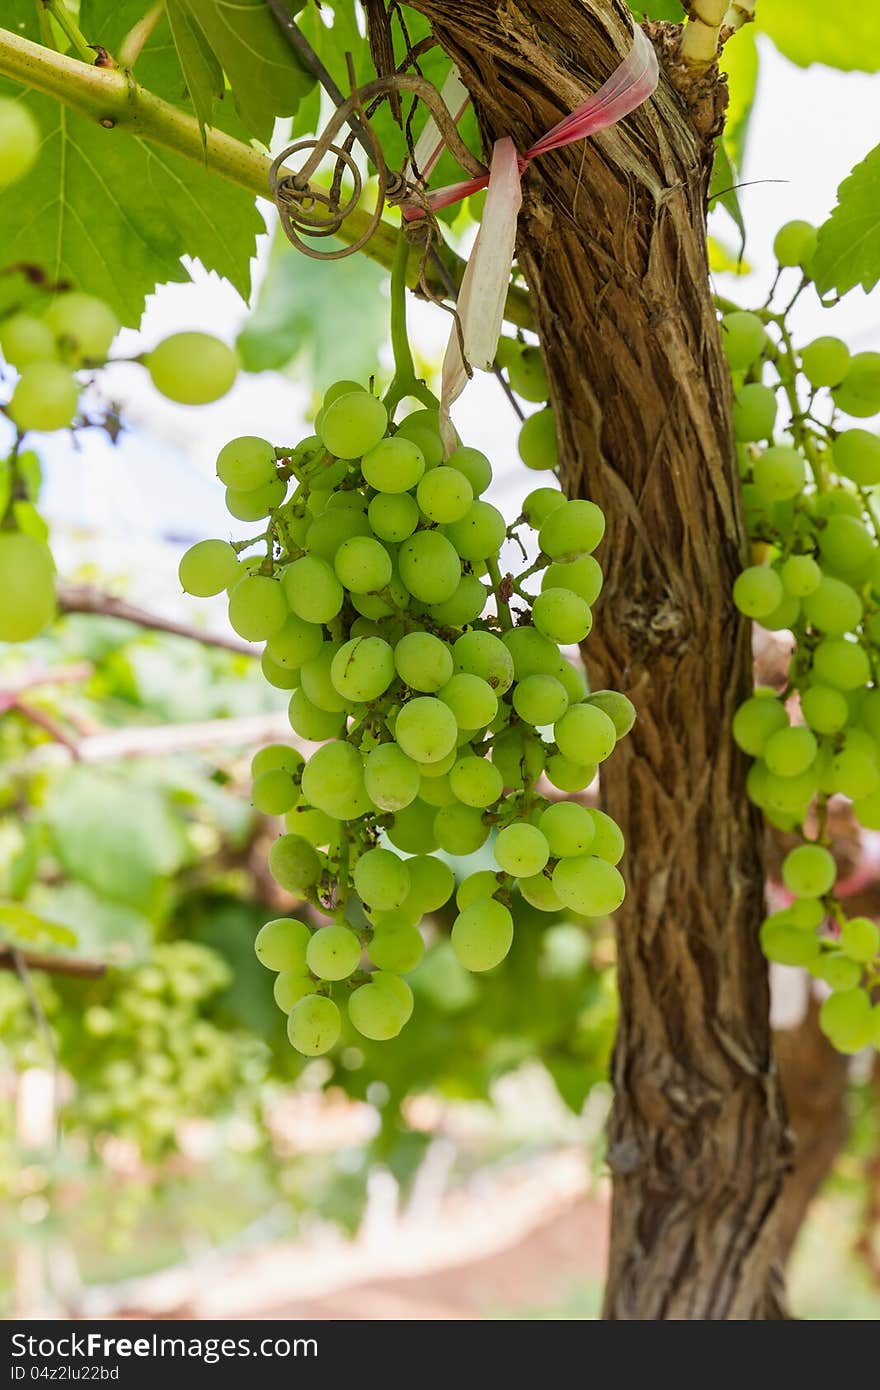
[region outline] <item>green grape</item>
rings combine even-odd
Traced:
[[[432,775],[438,765],[430,765],[430,770],[422,773],[419,791],[419,797],[433,807],[439,808],[448,805],[457,799],[451,787],[448,772],[438,776]]]
[[[844,745],[833,753],[831,779],[834,791],[841,793],[854,800],[869,795],[880,787],[880,766],[877,743],[863,730],[853,727],[846,731]]]
[[[428,607],[428,614],[439,624],[452,627],[462,627],[476,620],[481,614],[485,606],[487,595],[486,590],[477,577],[472,574],[462,574],[455,591],[449,599],[439,604],[433,604]]]
[[[365,789],[371,801],[382,810],[397,811],[410,804],[418,795],[421,777],[418,767],[395,743],[381,744],[367,755],[364,766]]]
[[[368,510],[369,524],[373,531],[381,540],[397,543],[405,540],[414,532],[419,521],[419,508],[414,498],[407,493],[377,493],[370,502]]]
[[[433,468],[442,462],[444,452],[442,440],[436,431],[427,427],[423,424],[417,423],[410,425],[409,420],[416,417],[407,417],[397,428],[395,436],[409,440],[418,447],[424,456],[426,469]]]
[[[453,711],[439,699],[428,696],[417,696],[403,706],[396,720],[394,732],[396,741],[407,755],[418,763],[436,763],[445,758],[455,747],[458,728]]]
[[[398,999],[388,990],[369,982],[356,989],[348,1000],[348,1014],[353,1027],[366,1038],[378,1041],[391,1039],[399,1034],[404,1024],[405,1014]]]
[[[202,597],[215,596],[235,582],[239,567],[236,552],[230,544],[222,540],[207,539],[197,543],[187,550],[181,559],[178,573],[182,589],[193,596]]]
[[[622,832],[613,818],[596,808],[587,808],[594,825],[594,837],[591,849],[592,854],[614,865],[619,863],[625,851],[625,842]]]
[[[576,560],[596,548],[604,535],[605,527],[604,515],[594,503],[583,499],[568,500],[551,513],[540,528],[538,540],[541,550],[553,560],[562,561]]]
[[[386,911],[400,907],[410,891],[410,876],[406,863],[391,851],[379,848],[367,850],[358,860],[354,869],[354,885],[363,902],[375,910]]]
[[[461,576],[459,557],[453,544],[437,531],[419,531],[403,542],[398,557],[400,577],[410,594],[423,603],[438,604],[449,601],[456,592]]]
[[[594,706],[582,704],[570,707],[554,727],[554,737],[560,754],[574,762],[600,763],[612,753],[616,743],[616,735],[614,723],[604,711]]]
[[[229,622],[236,633],[247,641],[264,641],[272,636],[282,628],[287,616],[285,597],[280,584],[268,576],[252,575],[242,579],[229,594]]]
[[[335,688],[344,699],[359,702],[367,702],[377,699],[395,678],[394,656],[390,645],[379,637],[357,637],[345,643],[333,656],[330,669],[331,679]]]
[[[384,436],[387,426],[387,412],[382,402],[361,389],[339,395],[327,406],[321,423],[320,438],[326,449],[335,456],[347,459],[357,458],[367,454],[377,446]]]
[[[822,579],[822,572],[816,561],[810,555],[795,555],[788,558],[783,564],[779,572],[785,592],[797,598],[805,598],[816,590]]]
[[[874,921],[867,917],[862,916],[846,920],[841,924],[840,935],[840,946],[845,955],[854,961],[861,963],[872,962],[880,950],[880,929]]]
[[[172,401],[188,405],[199,405],[213,402],[226,394],[232,386],[238,373],[240,364],[236,352],[214,336],[198,332],[182,332],[165,338],[144,360],[154,385],[158,391]]]
[[[446,465],[440,465],[424,475],[418,484],[416,495],[419,507],[429,520],[436,523],[446,523],[455,522],[465,515],[473,501],[473,490],[467,477],[458,470]]]
[[[32,536],[12,531],[0,532],[0,641],[11,642],[27,641],[36,636],[53,620],[56,604],[54,563],[48,545]]]
[[[824,905],[817,899],[805,899],[797,900],[791,903],[786,910],[788,915],[795,924],[804,929],[818,928],[824,921],[827,914]]]
[[[302,795],[309,804],[340,820],[352,819],[370,808],[364,785],[363,765],[360,754],[350,743],[340,741],[326,744],[314,751],[302,772]]]
[[[760,619],[771,614],[785,598],[782,582],[776,571],[765,566],[749,566],[738,575],[733,587],[733,597],[736,607],[745,615],[754,619]]]
[[[861,647],[842,637],[828,637],[819,643],[813,654],[813,674],[818,681],[844,691],[854,690],[868,682],[871,674],[868,656]]]
[[[273,971],[303,974],[306,968],[306,952],[311,935],[306,923],[293,918],[278,918],[265,923],[255,938],[255,952],[262,965]]]
[[[587,636],[592,626],[592,616],[588,605],[576,594],[563,588],[547,588],[536,597],[533,604],[533,620],[537,629],[553,641],[561,645],[577,644]]]
[[[334,738],[340,731],[345,721],[343,712],[337,711],[326,711],[315,706],[302,689],[294,689],[288,708],[288,718],[294,731],[301,737],[313,742],[322,742],[326,739]]]
[[[880,436],[858,427],[841,432],[834,440],[831,452],[833,465],[837,472],[852,480],[860,487],[872,487],[880,483]]]
[[[408,1021],[412,1014],[414,1005],[414,998],[412,990],[405,980],[401,979],[398,973],[385,970],[373,971],[370,981],[376,988],[383,989],[390,993],[397,1003],[402,1015],[402,1026]]]
[[[319,624],[327,623],[339,613],[344,599],[343,589],[332,567],[320,557],[307,555],[299,558],[285,568],[282,577],[282,587],[287,604],[296,615],[308,622]]]
[[[0,348],[6,361],[20,370],[35,362],[50,360],[57,356],[54,335],[44,320],[28,313],[20,312],[0,321]],[[0,99],[0,125],[2,125],[2,99]]]
[[[551,784],[558,789],[569,793],[583,790],[590,786],[597,776],[598,768],[596,763],[584,764],[576,762],[557,753],[550,756],[546,766],[547,777]]]
[[[518,888],[521,895],[530,905],[543,912],[554,913],[562,910],[563,905],[553,887],[551,878],[542,873],[526,878],[521,878],[518,882]]]
[[[808,725],[816,732],[822,734],[833,734],[843,728],[848,718],[848,706],[844,695],[838,690],[826,685],[814,685],[801,693],[800,699],[801,711]]]
[[[41,143],[40,129],[30,111],[22,102],[8,97],[0,97],[0,188],[5,189],[26,175],[36,162]]]
[[[853,808],[854,815],[858,821],[865,829],[880,830],[880,791],[876,791],[866,796],[858,798],[854,801]]]
[[[334,561],[335,572],[341,584],[352,593],[363,594],[372,593],[383,589],[389,584],[392,574],[392,563],[390,555],[381,542],[368,536],[355,536],[343,542],[336,554]]]
[[[121,326],[117,316],[107,303],[97,297],[77,292],[69,292],[55,298],[44,315],[46,323],[58,340],[66,360],[78,366],[86,362],[103,362],[107,358],[111,344]]]
[[[420,915],[435,911],[447,902],[455,890],[455,880],[453,872],[447,864],[441,860],[427,855],[417,855],[407,860],[411,883],[410,893],[405,906],[414,904]]]
[[[447,465],[462,474],[470,484],[474,499],[478,497],[488,488],[492,480],[491,464],[485,454],[474,448],[460,446],[454,450],[446,461]]]
[[[407,974],[418,965],[424,954],[424,942],[416,926],[403,922],[390,922],[380,921],[376,927],[368,947],[369,958],[378,969]]]
[[[815,759],[818,747],[815,737],[811,730],[803,726],[784,727],[771,734],[766,741],[763,752],[764,760],[771,773],[781,777],[793,777],[805,771]]]
[[[448,646],[438,638],[427,632],[416,631],[406,634],[396,645],[394,651],[394,663],[400,678],[412,689],[433,694],[448,682],[453,673],[453,655]]]
[[[547,841],[551,858],[561,858],[582,855],[591,850],[596,834],[595,822],[588,809],[574,802],[556,802],[547,807],[540,816],[539,827]]]
[[[635,724],[636,710],[631,701],[624,694],[611,690],[600,690],[592,693],[586,697],[585,704],[601,709],[611,719],[618,739],[629,733]]]
[[[810,499],[812,510],[816,518],[826,518],[841,514],[851,516],[860,519],[862,515],[862,505],[859,499],[850,492],[842,487],[831,487],[828,491],[814,494]]]
[[[746,371],[761,355],[766,345],[766,336],[763,322],[755,313],[737,310],[727,314],[721,319],[722,341],[724,351],[731,369],[735,371]]]
[[[613,913],[621,904],[625,895],[625,886],[623,878],[615,866],[594,854],[587,854],[568,858],[560,859],[553,871],[552,879],[553,887],[564,906],[582,915],[590,917],[602,917]]]
[[[853,701],[853,716],[858,718],[874,739],[880,742],[880,688],[875,687],[868,691],[861,692],[855,697],[850,697]]]
[[[550,856],[550,849],[547,838],[537,826],[522,822],[512,824],[499,831],[494,844],[495,859],[501,869],[515,877],[531,877],[543,870]]]
[[[741,387],[737,393],[733,408],[733,421],[735,437],[740,442],[752,442],[772,438],[777,414],[777,405],[775,391],[759,383],[750,383]]]
[[[474,631],[461,634],[452,647],[452,655],[455,671],[477,676],[487,683],[498,696],[503,695],[513,684],[515,671],[513,657],[504,642],[490,632]]]
[[[469,874],[461,883],[456,892],[456,904],[460,912],[481,899],[492,898],[499,888],[499,875],[493,871],[485,870]]]
[[[296,1003],[288,1018],[288,1037],[291,1044],[296,1050],[307,1056],[318,1056],[330,1051],[338,1040],[341,1029],[341,1020],[337,1006],[331,999],[315,994],[309,994]]]
[[[842,382],[847,373],[850,362],[849,350],[843,341],[833,336],[823,336],[816,339],[801,351],[801,369],[809,382],[815,388],[835,386]]]
[[[343,644],[323,643],[316,656],[303,664],[300,673],[301,687],[310,701],[319,708],[328,712],[343,713],[346,709],[348,703],[345,697],[339,693],[333,681],[331,673],[334,659]]]
[[[422,776],[424,786],[424,779],[437,780],[445,778],[457,759],[460,736],[456,736],[456,746],[444,757],[432,763],[423,762],[418,764],[419,769]],[[465,742],[470,741],[465,738]]]
[[[457,960],[466,969],[476,973],[492,969],[504,959],[510,950],[513,938],[513,920],[509,910],[493,898],[482,898],[471,904],[458,915],[453,925],[451,936],[451,944]]]
[[[805,461],[800,452],[792,446],[769,446],[755,461],[753,469],[754,484],[762,496],[774,501],[786,500],[795,497],[803,490],[806,479]]]
[[[817,229],[808,222],[801,220],[794,220],[786,223],[778,231],[773,243],[774,254],[780,267],[804,266],[811,260],[816,248],[818,237]]]
[[[284,501],[286,493],[286,485],[280,478],[252,491],[237,491],[228,487],[225,496],[226,509],[235,519],[247,522],[257,521],[267,516]]]
[[[425,471],[425,459],[420,449],[412,440],[402,437],[398,434],[378,441],[362,458],[362,470],[365,481],[379,493],[392,494],[408,493],[418,483]]]
[[[251,761],[251,772],[254,779],[267,771],[279,769],[283,770],[292,776],[299,776],[305,761],[299,751],[285,744],[269,744],[258,750]]]
[[[880,410],[880,352],[864,351],[852,356],[847,372],[841,383],[832,390],[832,398],[836,407],[850,416],[865,417],[876,415]]]
[[[779,605],[770,612],[761,618],[761,624],[767,631],[777,631],[785,629],[793,629],[800,615],[800,602],[792,596],[785,595]]]
[[[856,518],[844,515],[830,516],[820,534],[820,553],[823,569],[837,577],[860,585],[867,577],[875,556],[875,542],[865,526]]]
[[[503,792],[503,779],[497,767],[482,757],[468,754],[458,760],[449,772],[449,784],[455,797],[466,806],[481,808],[486,808],[498,801]]]
[[[310,553],[317,555],[332,565],[339,548],[352,538],[371,538],[370,524],[363,512],[350,508],[332,508],[328,506],[324,511],[310,523],[306,536],[306,546]]]
[[[798,774],[782,776],[767,771],[764,781],[763,806],[765,810],[791,815],[797,814],[798,820],[802,819],[804,811],[817,792],[819,780],[817,766],[815,762]]]
[[[291,809],[296,803],[299,797],[299,787],[287,772],[279,768],[260,773],[254,780],[252,791],[252,798],[255,808],[263,814],[275,816],[282,815]]]
[[[438,698],[452,711],[459,729],[476,730],[489,724],[495,716],[498,708],[497,696],[490,685],[480,677],[466,672],[458,672],[438,691]]]
[[[863,967],[840,952],[829,952],[810,962],[808,967],[812,976],[823,981],[834,991],[842,991],[852,989],[860,983]]]
[[[292,970],[280,973],[274,981],[273,994],[276,1003],[284,1014],[289,1014],[296,1003],[307,995],[311,994],[314,988],[314,981],[308,976]]]
[[[513,390],[525,400],[532,402],[542,402],[547,400],[549,395],[549,386],[539,348],[529,345],[522,347],[519,353],[511,357],[507,367],[509,381]]]
[[[290,612],[282,627],[268,639],[267,650],[274,661],[282,667],[298,670],[307,662],[317,656],[323,644],[322,628],[316,624],[310,623]]]
[[[817,958],[820,949],[818,940],[815,935],[800,928],[790,921],[786,913],[778,913],[767,917],[760,928],[760,942],[763,952],[771,961],[790,966],[807,966]]]
[[[501,639],[508,650],[513,660],[516,681],[521,681],[534,674],[557,675],[560,664],[559,652],[555,644],[537,631],[534,627],[523,626],[506,631]]]
[[[75,417],[78,406],[78,387],[74,377],[68,368],[52,361],[38,361],[24,367],[12,395],[8,408],[9,416],[22,432],[30,430],[49,432],[69,427]]]
[[[812,594],[804,598],[802,605],[803,613],[812,626],[819,631],[832,636],[839,636],[856,629],[861,620],[863,612],[862,603],[855,591],[843,581],[825,576]]]
[[[537,726],[548,726],[557,722],[568,709],[569,697],[563,685],[555,677],[541,674],[528,677],[515,687],[513,695],[513,706],[519,716],[528,723]]]
[[[876,1021],[873,1016],[870,997],[864,989],[852,988],[847,990],[832,993],[822,1004],[819,1014],[820,1026],[838,1050],[845,1053],[857,1053],[876,1039]]]
[[[570,704],[579,703],[585,699],[587,692],[587,684],[583,670],[560,656],[559,662],[554,674],[566,691]]]
[[[833,857],[827,849],[815,844],[804,844],[787,853],[782,865],[782,876],[785,886],[797,897],[823,897],[832,889],[836,876],[836,867]]]
[[[518,441],[519,454],[526,467],[536,471],[554,470],[558,465],[558,451],[555,414],[552,408],[547,407],[535,413],[527,418],[520,429]]]
[[[395,814],[392,823],[387,832],[389,840],[398,849],[407,854],[428,854],[437,849],[437,840],[434,832],[435,808],[418,799]]]
[[[492,504],[477,499],[471,505],[465,515],[445,528],[446,536],[462,559],[473,562],[487,559],[499,551],[506,537],[506,526],[503,516]]]
[[[565,501],[564,495],[557,488],[541,487],[530,492],[524,500],[521,514],[533,529],[539,529],[545,519]]]
[[[555,587],[568,589],[576,593],[590,606],[596,601],[602,589],[603,577],[601,568],[593,555],[587,555],[568,563],[555,563],[550,565],[545,572],[542,581],[542,590]]]
[[[340,822],[320,810],[300,803],[285,815],[285,827],[289,832],[303,837],[316,847],[326,847],[337,837],[340,827]]]
[[[335,981],[347,978],[358,968],[361,955],[361,944],[354,932],[339,924],[332,924],[320,928],[311,936],[307,949],[306,956],[309,969],[319,979]]]
[[[279,837],[269,849],[268,864],[272,876],[281,887],[299,897],[310,889],[317,880],[321,871],[321,860],[313,845],[302,837],[286,834]]]
[[[488,840],[489,828],[484,824],[481,809],[454,802],[438,809],[434,822],[434,833],[439,847],[445,852],[454,856],[464,856],[476,852]]]
[[[322,406],[325,411],[334,401],[347,394],[360,391],[364,389],[358,382],[346,380],[339,380],[327,388],[322,399]]]

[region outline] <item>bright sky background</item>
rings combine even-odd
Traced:
[[[176,558],[185,540],[230,533],[220,485],[212,478],[218,448],[235,434],[258,433],[284,443],[309,432],[304,416],[310,399],[309,385],[272,372],[242,377],[231,393],[215,405],[194,410],[175,406],[158,396],[141,367],[125,364],[113,369],[110,390],[122,403],[130,432],[115,449],[98,432],[84,440],[78,453],[63,439],[47,440],[48,475],[44,506],[54,527],[62,568],[75,561],[94,563],[109,576],[128,580],[141,601],[177,606]],[[806,71],[790,64],[762,39],[759,92],[753,114],[741,197],[750,238],[746,255],[754,270],[746,279],[719,278],[719,287],[745,302],[761,302],[773,272],[771,245],[777,226],[795,216],[821,222],[834,205],[837,184],[880,138],[880,75],[848,74],[816,66]],[[229,285],[195,267],[193,284],[163,287],[150,299],[140,335],[125,333],[120,340],[120,352],[139,352],[174,330],[201,329],[233,341],[245,318],[247,308]],[[497,474],[492,498],[510,514],[536,480],[518,461],[515,415],[493,378],[476,379],[454,411],[464,440],[489,454]],[[804,295],[795,322],[802,343],[823,332],[838,332],[854,348],[880,348],[880,295],[870,301],[857,289],[832,311],[822,311],[812,294]],[[434,307],[411,300],[411,333],[423,353],[439,359],[449,328],[449,316]],[[731,243],[731,224],[719,214],[715,230]],[[269,244],[266,236],[261,247],[261,265]]]

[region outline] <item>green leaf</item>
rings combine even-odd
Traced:
[[[222,69],[203,34],[184,5],[170,4],[167,8],[167,18],[190,98],[201,126],[211,124],[214,100],[222,98],[224,90],[224,82]]]
[[[157,903],[165,878],[176,872],[187,859],[188,849],[183,823],[169,808],[163,796],[143,784],[135,790],[124,777],[84,766],[70,769],[48,806],[48,818],[56,852],[66,872],[103,896],[147,912]]]
[[[16,902],[0,902],[0,936],[12,945],[32,946],[53,945],[69,947],[77,943],[76,933],[66,926],[46,919]]]
[[[720,204],[732,219],[740,234],[740,255],[744,249],[746,236],[745,225],[736,187],[737,175],[727,150],[723,135],[716,142],[713,170],[709,193],[710,208]]]
[[[684,20],[685,12],[680,0],[649,0],[648,4],[640,5],[629,4],[630,9],[639,19],[664,20],[680,24]]]
[[[315,385],[327,386],[334,379],[347,378],[366,382],[375,367],[377,353],[387,336],[387,301],[381,290],[388,277],[377,265],[357,256],[331,262],[312,261],[300,254],[278,233],[274,243],[268,272],[259,292],[255,309],[242,331],[237,344],[244,366],[252,371],[282,368],[292,362],[303,363]]]
[[[880,68],[880,6],[870,0],[853,0],[836,6],[823,0],[760,0],[756,10],[756,20],[759,30],[767,34],[785,57],[803,68],[817,62],[844,70],[876,71]]]
[[[177,27],[181,12],[187,13],[190,31],[199,29],[225,72],[239,112],[248,129],[265,144],[269,143],[276,117],[293,115],[301,98],[311,91],[315,79],[301,67],[294,51],[285,38],[266,0],[165,0],[173,23]],[[187,49],[187,59],[180,55],[186,71],[192,59],[192,52]]]
[[[732,164],[740,170],[743,166],[748,128],[757,86],[759,59],[754,30],[751,26],[736,33],[723,48],[719,64],[722,71],[727,75],[729,98],[725,121],[724,139]]]
[[[819,229],[818,245],[812,269],[817,286],[823,294],[834,289],[840,296],[859,284],[867,293],[880,281],[880,144],[854,168],[838,188],[838,203],[830,217]]]
[[[66,925],[60,928],[76,939],[76,955],[121,964],[129,964],[149,956],[154,934],[150,920],[141,913],[126,905],[108,900],[82,883],[69,883],[56,887],[42,885],[36,886],[29,898],[30,907]]]

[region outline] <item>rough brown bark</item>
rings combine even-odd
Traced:
[[[751,684],[748,635],[728,596],[744,550],[730,424],[729,386],[709,290],[704,238],[710,133],[720,107],[717,81],[683,99],[664,75],[655,99],[614,130],[538,161],[526,174],[518,254],[531,294],[559,421],[562,481],[570,495],[587,494],[606,509],[609,532],[601,556],[608,580],[589,647],[595,679],[629,693],[640,713],[636,729],[612,759],[603,783],[603,798],[627,835],[629,896],[618,917],[621,1017],[613,1067],[615,1098],[608,1155],[614,1176],[612,1242],[605,1314],[610,1319],[736,1319],[784,1316],[777,1267],[777,1205],[790,1154],[783,1107],[771,1056],[766,975],[756,936],[762,910],[761,832],[744,792],[745,768],[728,735],[732,712]],[[521,149],[594,90],[629,47],[631,17],[617,0],[411,0],[432,22],[442,46],[454,57],[473,96],[487,140],[509,133]],[[654,27],[662,49],[675,38]]]

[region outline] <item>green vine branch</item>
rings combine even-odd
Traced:
[[[0,27],[0,75],[50,97],[105,129],[109,140],[120,130],[168,149],[260,197],[268,197],[270,159],[261,150],[208,126],[203,135],[196,118],[158,97],[134,80],[129,72],[103,67],[57,52]],[[364,254],[387,269],[392,269],[397,243],[397,228],[383,221],[363,249]],[[517,327],[533,326],[528,294],[518,286],[510,287],[504,316]],[[351,243],[362,235],[370,221],[367,213],[356,208],[345,220],[337,235]],[[446,247],[442,258],[456,286],[460,285],[465,263]],[[440,299],[449,296],[442,276],[434,269],[425,273],[431,291]],[[407,284],[414,289],[418,282],[418,267],[414,263],[407,271]]]

